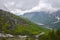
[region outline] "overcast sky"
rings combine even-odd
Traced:
[[[25,12],[29,11],[38,10],[45,9],[45,8],[53,10],[51,9],[60,9],[60,0],[0,0],[0,9],[9,10],[9,11],[18,13],[24,11]]]

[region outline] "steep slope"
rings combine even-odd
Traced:
[[[46,30],[47,29],[43,29],[42,26],[39,26],[34,23],[33,24],[30,20],[29,22],[28,20],[15,15],[9,12],[4,11],[0,10],[0,32],[4,33],[17,34],[23,34],[21,35],[26,34],[37,34],[41,32]]]
[[[60,10],[55,11],[57,12],[53,12],[53,14],[50,14],[56,17],[58,16],[60,19]]]
[[[23,15],[26,19],[27,18],[32,21],[36,23],[40,23],[46,25],[46,26],[50,26],[51,28],[51,24],[56,21],[58,20],[55,18],[56,17],[51,14],[48,13],[50,12],[41,11],[39,12],[35,12],[27,13]]]
[[[34,12],[26,13],[22,16],[26,18],[27,18],[32,21],[38,24],[44,24],[44,26],[54,28],[58,28],[56,24],[58,23],[55,24],[55,22],[60,22],[60,10],[58,10],[54,12],[46,12],[46,11]],[[55,27],[55,25],[56,25],[56,26]]]
[[[57,22],[50,25],[53,27],[51,28],[60,29],[60,22]]]

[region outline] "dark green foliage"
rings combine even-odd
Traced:
[[[54,31],[56,30],[52,30],[50,31],[46,34],[44,34],[44,35],[39,37],[39,40],[60,40],[60,30],[58,30]]]
[[[40,32],[45,32],[45,34],[41,36],[40,35],[38,39],[41,40],[60,40],[60,30],[49,30],[42,28],[43,27],[35,24],[36,23],[31,23],[33,22],[26,20],[28,19],[22,18],[13,14],[12,13],[0,10],[0,33],[7,33],[15,35],[28,35],[29,37],[25,39],[28,40],[35,40],[35,38],[36,40],[35,35],[42,33]],[[0,40],[7,40],[9,39],[3,38]],[[59,26],[60,23],[56,24]],[[13,40],[14,39],[15,40],[15,38],[10,39]],[[17,40],[17,39],[16,38],[16,40]]]
[[[23,35],[27,35],[25,34],[30,35],[34,34],[34,35],[38,34],[43,31],[45,31],[45,29],[44,29],[40,26],[39,26],[34,23],[31,23],[33,22],[26,20],[28,19],[22,18],[19,16],[12,14],[12,13],[1,10],[0,11],[0,32],[13,34],[16,35],[20,34]]]

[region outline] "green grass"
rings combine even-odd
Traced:
[[[38,39],[41,40],[60,40],[60,30],[49,30],[45,28],[43,28],[43,27],[36,24],[26,19],[19,16],[17,16],[9,12],[4,11],[0,10],[0,33],[4,33],[2,34],[6,33],[4,34],[10,34],[14,35],[14,38],[4,38],[0,37],[0,40],[21,40],[17,37],[15,36],[20,35],[28,35],[30,37],[26,38],[23,38],[23,40],[35,40],[35,38],[36,40],[35,35],[42,33],[40,32],[45,32],[45,34],[41,36],[40,35]]]
[[[45,33],[46,29],[42,28],[42,26],[40,26],[30,21],[29,20],[19,16],[12,14],[12,13],[0,10],[0,29],[1,27],[0,32],[2,32],[7,33],[15,35],[20,35],[18,34],[25,35],[34,35],[39,34],[44,31]]]

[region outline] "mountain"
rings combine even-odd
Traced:
[[[53,25],[57,25],[53,23],[59,20],[58,19],[60,20],[59,17],[60,19],[60,10],[56,10],[58,11],[52,12],[42,11],[38,12],[34,12],[26,13],[23,15],[22,16],[29,19],[30,20],[38,24],[38,25],[42,24],[47,27],[53,28],[57,28],[59,27]],[[57,17],[58,17],[58,18],[57,19]]]
[[[47,29],[42,28],[42,26],[40,26],[26,19],[19,16],[18,16],[6,11],[0,10],[0,32],[3,33],[18,34],[22,34],[20,35],[28,34],[26,35],[31,34],[37,34],[46,30]]]
[[[60,22],[56,22],[58,23],[53,24],[55,28],[56,30],[56,28],[60,29]]]
[[[55,13],[54,11],[52,15],[56,17],[58,16],[60,19],[60,10],[57,10]]]

